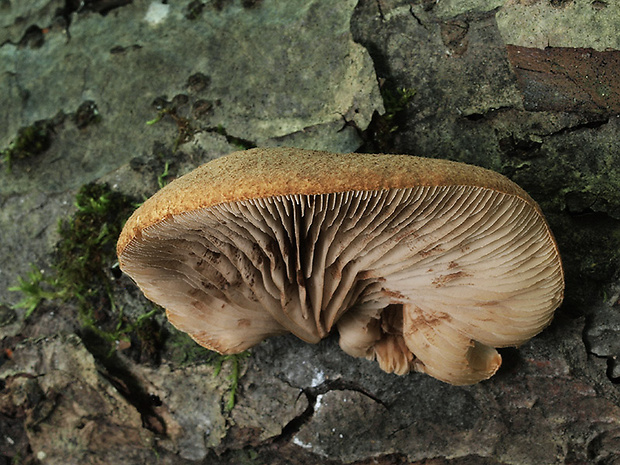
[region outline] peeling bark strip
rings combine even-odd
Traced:
[[[620,51],[609,51],[601,52],[586,48],[549,47],[544,49],[507,45],[508,58],[515,72],[522,95],[525,109],[529,111],[576,111],[612,114],[620,111]]]

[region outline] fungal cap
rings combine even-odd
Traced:
[[[495,348],[518,345],[544,329],[563,297],[563,273],[557,246],[537,204],[522,189],[498,173],[460,163],[401,155],[337,154],[296,149],[253,149],[217,159],[174,181],[144,203],[127,222],[118,242],[119,266],[137,282],[147,297],[165,307],[170,321],[204,346],[223,353],[240,352],[272,335],[291,332],[307,342],[317,342],[337,326],[342,347],[348,354],[377,360],[383,370],[403,374],[414,369],[454,384],[470,384],[494,375],[502,360]]]

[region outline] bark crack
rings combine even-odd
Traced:
[[[302,427],[310,422],[315,414],[317,401],[319,397],[333,391],[354,391],[368,398],[382,406],[387,410],[388,408],[387,404],[374,394],[354,383],[340,379],[327,380],[317,386],[302,388],[299,396],[305,396],[307,400],[308,404],[307,408],[300,414],[287,423],[282,429],[281,433],[270,441],[273,444],[281,444],[290,442],[296,434],[300,431]]]

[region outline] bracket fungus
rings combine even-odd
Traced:
[[[170,322],[203,346],[221,353],[239,353],[268,337],[289,332],[308,342],[316,343],[337,327],[341,349],[352,356],[376,359],[383,370],[400,374],[418,370],[451,384],[472,384],[494,375],[502,360],[495,348],[520,345],[546,327],[563,298],[564,280],[558,248],[538,205],[520,187],[498,173],[461,163],[403,155],[337,154],[297,149],[276,148],[241,151],[213,160],[167,185],[134,212],[119,238],[117,250],[121,269],[134,279],[147,297],[165,308]]]

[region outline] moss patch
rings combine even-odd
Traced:
[[[0,156],[8,171],[11,171],[13,164],[40,154],[46,151],[51,146],[52,125],[47,121],[43,120],[26,127],[20,128],[16,136],[11,142],[8,147],[0,152]]]
[[[380,89],[384,104],[385,112],[382,114],[375,112],[368,128],[363,134],[364,145],[359,151],[366,152],[384,152],[388,153],[392,151],[393,141],[394,136],[406,120],[408,108],[416,93],[414,89],[399,87],[395,87],[386,81]]]
[[[34,266],[27,276],[18,278],[18,284],[10,289],[21,293],[23,297],[15,307],[25,309],[25,318],[29,319],[44,300],[72,301],[77,304],[80,325],[84,334],[97,339],[97,355],[103,357],[114,349],[114,345],[130,337],[130,333],[135,332],[158,311],[154,310],[131,322],[124,316],[122,309],[117,308],[113,294],[116,257],[115,249],[116,241],[125,220],[135,208],[135,200],[113,190],[107,184],[87,184],[80,189],[75,200],[76,213],[70,218],[61,220],[58,227],[60,239],[53,254],[50,271],[45,273]]]
[[[58,230],[60,239],[56,246],[48,273],[34,266],[26,276],[18,278],[18,284],[10,289],[23,295],[16,307],[25,309],[24,319],[36,319],[38,309],[44,301],[58,301],[73,305],[78,309],[79,334],[85,346],[107,369],[112,375],[122,379],[131,392],[126,393],[129,399],[145,397],[137,383],[117,356],[118,349],[137,363],[157,365],[163,356],[175,364],[182,365],[200,363],[208,363],[214,366],[217,376],[223,364],[230,364],[229,391],[224,408],[228,411],[234,406],[241,369],[242,360],[248,356],[247,352],[230,356],[219,355],[200,346],[185,334],[173,328],[166,330],[162,323],[164,312],[141,296],[147,311],[138,317],[130,318],[118,302],[120,292],[130,292],[121,289],[128,280],[117,267],[116,242],[125,221],[136,207],[135,200],[111,189],[107,184],[87,184],[80,189],[75,200],[76,212],[71,218],[60,220]],[[160,177],[160,184],[164,184],[168,169]]]

